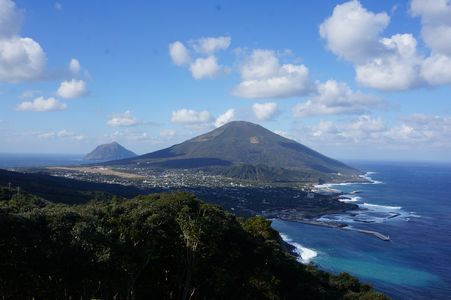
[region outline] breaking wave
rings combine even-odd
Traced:
[[[315,250],[307,248],[298,243],[294,242],[293,241],[288,235],[281,233],[280,234],[281,238],[287,243],[295,247],[294,251],[298,256],[297,261],[304,264],[308,264],[311,260],[317,256],[318,254]]]

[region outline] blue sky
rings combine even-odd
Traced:
[[[86,153],[98,144],[116,140],[136,153],[146,153],[187,139],[235,119],[255,122],[335,158],[433,160],[451,160],[451,20],[451,3],[445,0],[381,1],[259,1],[189,1],[50,1],[0,0],[0,140],[0,152]]]

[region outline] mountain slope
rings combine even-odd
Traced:
[[[245,179],[276,181],[316,181],[320,179],[329,180],[338,176],[358,176],[358,171],[338,161],[325,156],[295,141],[285,138],[270,131],[257,124],[241,121],[234,121],[212,131],[168,148],[115,163],[124,164],[137,164],[157,168],[201,168],[214,173]]]
[[[120,145],[120,144],[116,142],[111,142],[113,143],[99,145],[91,152],[87,154],[84,158],[86,160],[116,160],[129,158],[137,156],[136,154]]]

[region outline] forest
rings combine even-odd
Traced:
[[[71,205],[50,202],[32,194],[12,192],[8,187],[1,187],[0,192],[0,298],[5,299],[389,299],[346,273],[334,275],[318,270],[315,266],[298,263],[269,221],[259,216],[243,219],[225,211],[221,207],[203,202],[191,194],[183,192],[153,194],[127,199],[115,196],[82,204]]]

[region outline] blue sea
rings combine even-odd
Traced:
[[[8,168],[31,167],[58,166],[69,165],[76,165],[86,163],[93,163],[91,162],[83,161],[84,155],[76,154],[20,154],[0,153],[0,168]]]
[[[356,213],[350,214],[323,216],[322,219],[340,221],[356,228],[377,231],[391,237],[389,241],[383,241],[373,236],[349,230],[329,228],[278,220],[273,220],[273,227],[282,233],[285,239],[296,245],[304,263],[310,262],[325,270],[336,273],[347,272],[354,275],[395,299],[451,299],[451,163],[441,163],[349,162],[350,165],[366,172],[373,184],[330,185],[329,188],[337,189],[347,194],[346,201],[358,204],[360,208]]]

